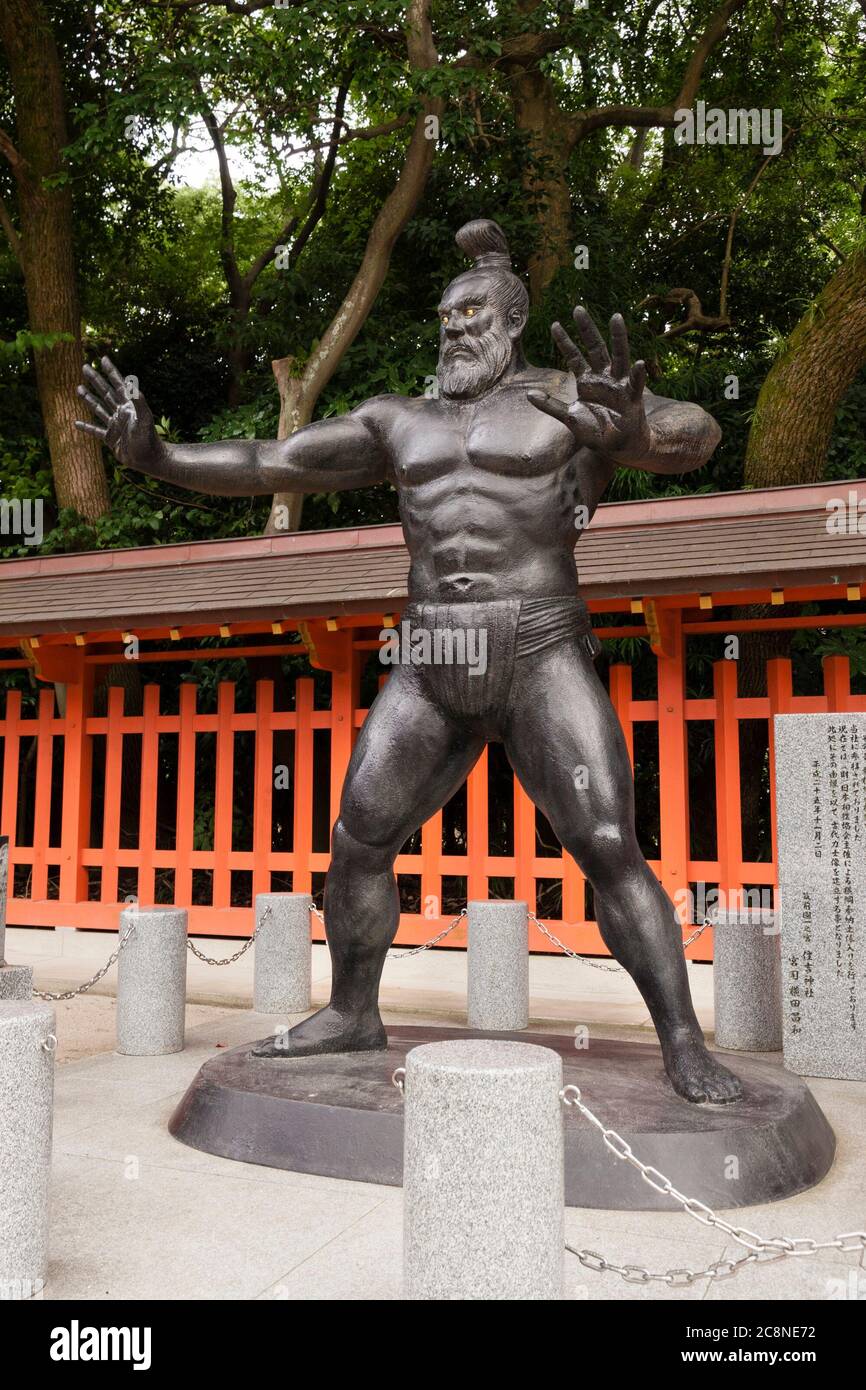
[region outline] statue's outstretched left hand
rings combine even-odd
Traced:
[[[76,428],[101,440],[121,464],[128,465],[146,472],[164,448],[157,434],[152,414],[143,396],[139,392],[133,397],[128,395],[124,380],[111,360],[104,356],[101,360],[102,373],[98,372],[88,365],[83,366],[85,384],[77,386],[77,393],[87,406],[96,422],[75,420]]]
[[[610,321],[611,352],[586,308],[577,306],[573,315],[582,342],[583,352],[572,340],[559,323],[552,324],[552,335],[574,377],[577,399],[570,405],[535,388],[527,392],[528,398],[534,406],[557,419],[570,430],[577,444],[613,458],[630,459],[640,457],[649,447],[650,433],[643,401],[647,365],[641,360],[631,365],[626,327],[621,314],[615,314]]]

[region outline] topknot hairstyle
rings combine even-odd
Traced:
[[[522,281],[513,273],[507,239],[501,227],[491,219],[475,219],[463,225],[456,234],[455,240],[461,251],[474,262],[474,269],[486,272],[490,280],[494,297],[507,316],[512,310],[517,310],[525,322],[528,313],[529,301],[528,293]]]
[[[491,264],[511,266],[510,254],[506,238],[500,226],[490,219],[476,219],[465,224],[456,234],[455,240],[460,250],[478,266]]]

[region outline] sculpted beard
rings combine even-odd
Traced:
[[[445,340],[440,349],[437,373],[441,389],[445,396],[471,398],[491,388],[502,374],[510,359],[512,343],[508,333],[498,328],[492,328],[481,336],[456,344]]]

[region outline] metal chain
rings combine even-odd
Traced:
[[[405,951],[397,952],[389,951],[388,954],[391,959],[398,960],[414,956],[432,948],[452,932],[467,915],[468,908],[464,906],[460,913],[441,931],[436,935],[417,947]]]
[[[622,971],[622,967],[615,964],[605,964],[585,957],[567,947],[544,923],[539,920],[533,911],[528,911],[528,918],[536,925],[543,935],[562,951],[565,955],[589,967],[609,973]]]
[[[571,950],[541,921],[533,911],[529,910],[527,916],[538,928],[540,932],[567,956],[586,966],[608,973],[622,973],[623,967],[617,964],[605,964],[591,959]],[[388,951],[389,958],[396,960],[412,957],[432,948],[452,932],[467,915],[468,907],[464,906],[460,913],[440,932],[422,944],[412,949],[400,952]],[[711,924],[710,919],[706,918],[693,934],[682,944],[684,950],[694,942]],[[311,911],[321,922],[324,928],[324,915],[315,905],[311,905]]]
[[[569,957],[588,967],[610,973],[622,973],[623,967],[617,964],[606,964],[596,961],[571,950],[542,922],[538,918],[534,912],[528,911],[528,918],[534,922],[543,935]],[[705,918],[704,922],[682,943],[684,952],[712,924],[709,918]]]
[[[75,997],[82,994],[102,979],[110,968],[117,960],[121,952],[127,943],[134,929],[134,922],[128,926],[117,947],[101,969],[96,972],[88,981],[77,987],[68,990],[55,992],[43,991],[34,988],[32,992],[34,997],[51,1002],[70,1000]]]
[[[642,1179],[657,1192],[671,1197],[691,1217],[703,1225],[719,1229],[751,1252],[735,1260],[721,1260],[700,1271],[677,1269],[657,1274],[637,1265],[618,1265],[594,1251],[578,1250],[566,1243],[566,1248],[587,1268],[615,1272],[628,1282],[643,1283],[658,1281],[674,1286],[686,1286],[701,1278],[728,1277],[749,1263],[763,1263],[794,1256],[811,1256],[824,1249],[835,1249],[850,1253],[866,1250],[866,1231],[852,1231],[821,1242],[812,1239],[781,1236],[765,1238],[743,1227],[732,1225],[699,1200],[682,1194],[665,1175],[636,1156],[628,1143],[614,1130],[606,1125],[584,1104],[578,1087],[569,1084],[559,1094],[564,1104],[575,1108],[598,1129],[607,1148],[619,1159],[628,1163],[638,1171]]]
[[[684,941],[683,946],[684,951],[696,940],[713,924],[709,917],[705,917],[701,925]]]
[[[267,904],[261,918],[251,935],[240,949],[229,957],[220,959],[207,956],[197,948],[191,939],[187,939],[187,947],[191,953],[206,964],[217,966],[223,966],[233,963],[242,957],[253,945],[261,927],[271,914],[271,905]]]
[[[617,1273],[625,1282],[638,1283],[661,1282],[672,1287],[686,1287],[703,1278],[727,1278],[751,1263],[766,1263],[794,1256],[811,1256],[824,1249],[837,1249],[851,1254],[866,1249],[866,1232],[848,1232],[821,1243],[808,1238],[773,1237],[764,1238],[742,1227],[734,1227],[697,1199],[684,1196],[658,1169],[641,1161],[618,1133],[605,1125],[582,1101],[579,1088],[570,1084],[560,1091],[560,1098],[566,1106],[573,1106],[600,1131],[605,1144],[612,1153],[638,1170],[643,1180],[656,1191],[673,1197],[693,1219],[704,1225],[718,1228],[748,1249],[749,1253],[736,1259],[722,1259],[697,1272],[683,1267],[655,1273],[641,1266],[632,1264],[621,1265],[594,1251],[578,1249],[566,1242],[565,1249],[576,1257],[583,1266],[596,1271]],[[392,1083],[405,1098],[406,1067],[398,1067],[392,1074]]]
[[[396,952],[389,950],[387,954],[389,959],[398,960],[414,956],[433,947],[453,931],[465,917],[468,909],[465,905],[460,913],[440,932],[422,944],[409,950]],[[324,927],[325,923],[323,914],[315,905],[311,905],[311,913],[319,919]]]

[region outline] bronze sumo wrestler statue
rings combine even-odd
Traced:
[[[346,776],[324,897],[334,983],[328,1007],[255,1049],[259,1056],[276,1058],[383,1048],[387,1039],[378,1008],[379,977],[400,916],[393,861],[407,838],[457,791],[489,739],[501,741],[516,775],[592,885],[598,924],[606,945],[634,979],[653,1017],[671,1084],[689,1102],[728,1102],[741,1095],[740,1081],[709,1055],[692,1005],[677,919],[671,903],[641,853],[635,835],[632,773],[619,723],[593,665],[597,647],[579,591],[574,553],[576,516],[589,519],[618,465],[676,476],[704,465],[721,437],[717,424],[697,405],[667,400],[646,390],[644,363],[632,363],[622,316],[610,320],[610,348],[583,307],[573,312],[581,348],[555,323],[552,332],[568,370],[539,369],[528,364],[520,344],[529,309],[526,288],[512,272],[506,239],[496,222],[469,222],[457,234],[458,245],[475,264],[447,287],[440,304],[439,397],[378,396],[345,415],[313,423],[282,441],[233,440],[191,446],[160,441],[144,398],[128,399],[119,373],[107,358],[79,390],[97,421],[78,426],[101,438],[121,463],[196,492],[232,496],[327,492],[389,481],[396,487],[411,565],[406,620],[412,633],[484,634],[484,665],[399,662],[361,728]]]

